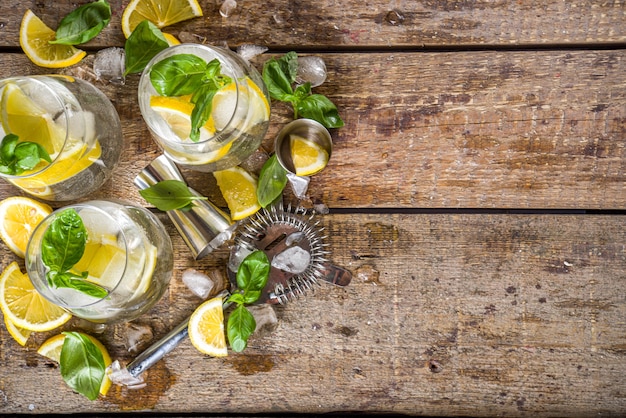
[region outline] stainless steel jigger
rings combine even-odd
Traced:
[[[217,248],[231,237],[236,224],[232,222],[229,216],[207,200],[195,200],[190,210],[171,210],[166,212],[185,242],[191,250],[196,260],[205,256]],[[164,154],[154,160],[138,174],[133,183],[140,189],[145,189],[163,180],[174,180],[185,181],[175,164],[168,159]],[[189,189],[194,195],[201,196],[198,192],[189,187]]]

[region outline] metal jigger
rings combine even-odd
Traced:
[[[190,210],[171,210],[166,212],[185,242],[191,250],[196,260],[205,256],[220,246],[231,237],[236,224],[232,222],[229,216],[207,200],[195,200]],[[164,154],[154,160],[138,174],[133,183],[140,189],[145,189],[161,181],[168,180],[174,180],[185,181],[175,164],[168,159]],[[201,196],[198,192],[189,187],[190,192],[196,195]]]

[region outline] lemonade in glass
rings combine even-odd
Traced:
[[[139,101],[141,112],[153,137],[168,158],[184,167],[200,171],[211,172],[225,169],[240,164],[258,148],[269,126],[270,108],[268,91],[258,71],[232,51],[217,47],[193,44],[181,44],[166,49],[157,54],[146,67],[141,77],[138,89]]]
[[[106,96],[90,83],[72,77],[59,75],[9,77],[0,81],[0,138],[3,142],[0,148],[0,176],[26,192],[41,199],[52,201],[72,200],[88,195],[100,187],[110,176],[119,159],[122,148],[122,134],[118,114]],[[33,156],[33,148],[38,148]]]
[[[25,260],[28,274],[34,286],[42,296],[76,316],[97,323],[113,323],[135,319],[149,309],[161,298],[169,283],[173,268],[173,251],[171,241],[162,223],[149,210],[119,201],[94,200],[60,208],[44,219],[34,231],[27,248]]]

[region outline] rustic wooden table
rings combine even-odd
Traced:
[[[624,416],[626,410],[626,9],[621,1],[379,1],[241,1],[232,17],[221,18],[215,1],[200,0],[205,16],[169,27],[167,32],[234,47],[248,43],[270,47],[268,52],[254,61],[258,69],[267,58],[290,50],[323,57],[328,68],[328,81],[314,90],[333,99],[347,125],[332,132],[335,149],[328,168],[311,180],[308,203],[327,204],[331,213],[320,217],[328,233],[332,261],[353,271],[353,281],[347,288],[324,286],[298,302],[276,309],[279,320],[275,330],[254,336],[247,351],[220,359],[203,356],[187,341],[146,373],[147,388],[133,391],[115,385],[106,397],[91,403],[65,386],[55,365],[35,353],[41,342],[58,331],[33,334],[24,348],[0,328],[0,413],[99,413],[128,411],[230,413],[318,413],[349,411],[441,415],[522,416]],[[122,121],[126,146],[116,176],[90,198],[115,197],[145,205],[131,181],[159,152],[140,115],[136,94],[138,75],[132,75],[124,85],[93,81],[115,104]],[[71,68],[52,71],[32,65],[19,48],[18,33],[22,15],[29,7],[53,29],[63,16],[87,0],[22,0],[0,3],[0,77],[55,72],[93,79],[88,60]],[[168,219],[160,213],[173,236],[177,269],[164,299],[134,323],[151,327],[155,339],[165,334],[202,302],[181,283],[181,272],[189,267],[205,271],[226,266],[228,248],[196,262]],[[119,21],[127,1],[110,0],[114,16],[109,26],[85,47],[92,57],[101,48],[124,45]],[[114,357],[126,363],[135,358],[126,348],[127,325],[115,325],[98,336]],[[211,175],[184,172],[189,184],[225,207]],[[271,124],[263,147],[271,153],[273,136],[291,117],[288,108],[273,102]],[[3,268],[17,258],[3,245],[0,249]],[[0,199],[21,193],[2,181]],[[80,326],[73,320],[65,328]]]

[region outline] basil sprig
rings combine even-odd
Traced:
[[[82,272],[79,276],[69,271],[82,257],[84,253],[88,236],[85,226],[75,209],[67,209],[59,213],[43,235],[41,250],[42,261],[49,269],[46,275],[49,285],[58,288],[70,288],[99,299],[108,296],[108,291],[102,287],[86,280],[89,272]]]
[[[312,94],[311,89],[311,84],[308,82],[298,86],[295,89],[291,86],[295,83],[298,66],[297,54],[292,50],[278,59],[272,58],[264,64],[263,71],[263,79],[269,91],[271,97],[276,100],[291,103],[294,111],[294,120],[300,117],[312,119],[317,121],[327,128],[339,128],[345,125],[339,114],[337,108],[326,96],[318,94]]]
[[[266,254],[262,251],[254,251],[243,260],[238,269],[236,275],[236,279],[238,288],[237,292],[232,294],[227,301],[237,304],[237,307],[233,310],[229,316],[227,324],[227,334],[230,345],[233,350],[237,352],[241,352],[246,348],[248,339],[256,329],[256,322],[253,315],[244,305],[254,303],[260,298],[262,290],[266,286],[270,271],[270,263]]]
[[[191,54],[176,54],[158,62],[152,68],[150,72],[150,79],[153,86],[160,95],[167,96],[181,96],[191,94],[191,101],[194,105],[191,117],[191,126],[190,139],[195,142],[199,141],[200,129],[210,117],[213,98],[217,91],[234,81],[229,77],[221,73],[221,64],[218,59],[213,59],[208,63],[198,56]]]
[[[191,191],[184,182],[177,180],[163,180],[145,189],[139,191],[142,197],[161,211],[167,211],[176,209],[187,210],[191,209],[194,200],[208,200],[203,196],[199,196],[191,192]]]
[[[51,159],[47,151],[39,144],[34,142],[26,141],[18,143],[19,137],[14,134],[9,134],[4,137],[0,143],[0,173],[11,175],[19,175],[26,171],[34,169],[42,160],[46,161],[50,163]]]
[[[264,164],[260,172],[257,190],[257,200],[262,207],[266,207],[276,200],[280,196],[288,181],[287,172],[278,161],[276,154],[273,154]]]
[[[101,351],[86,335],[78,332],[64,332],[65,338],[62,346],[59,364],[61,374],[65,382],[74,390],[91,400],[95,400],[98,396],[101,385],[105,375],[105,365],[103,356]]]
[[[52,44],[77,45],[87,42],[99,34],[103,28],[107,26],[111,18],[111,11],[109,3],[104,0],[100,0],[95,2],[85,4],[77,8],[63,18],[60,23],[56,31],[55,39],[48,42]]]
[[[161,51],[168,48],[169,44],[158,27],[148,20],[144,20],[137,25],[125,43],[125,69],[124,76],[133,73],[141,72],[152,58]]]

